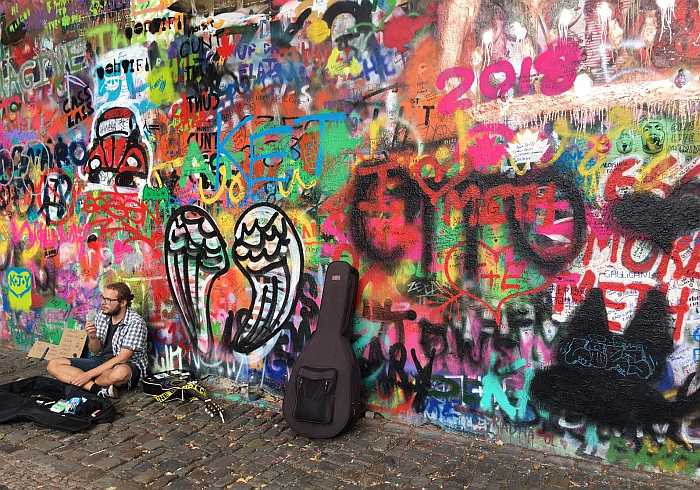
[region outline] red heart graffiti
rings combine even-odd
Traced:
[[[441,312],[456,300],[463,296],[470,298],[482,305],[493,314],[497,325],[500,326],[501,322],[503,306],[510,300],[516,297],[535,294],[544,290],[551,286],[552,282],[552,277],[546,277],[544,283],[536,287],[526,290],[522,290],[506,296],[500,300],[495,309],[482,298],[458,286],[451,276],[449,270],[450,259],[452,255],[460,251],[465,242],[459,244],[450,248],[447,253],[444,262],[444,274],[449,285],[454,289],[458,291],[458,294],[442,305],[437,310]]]

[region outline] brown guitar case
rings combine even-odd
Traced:
[[[317,328],[293,366],[290,378],[286,386],[283,404],[283,413],[290,427],[299,433],[312,438],[330,438],[339,434],[356,420],[362,412],[361,387],[361,376],[359,366],[351,345],[352,319],[358,285],[358,272],[350,265],[340,260],[329,264],[326,274]]]

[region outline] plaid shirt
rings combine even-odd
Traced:
[[[122,348],[124,348],[134,351],[129,361],[137,365],[141,371],[142,376],[146,374],[147,370],[147,328],[144,319],[137,313],[129,307],[123,320],[116,328],[112,338],[112,351],[116,356]],[[95,325],[97,329],[97,336],[104,345],[110,322],[109,316],[102,313],[98,312],[95,319]]]

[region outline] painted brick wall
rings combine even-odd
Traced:
[[[0,275],[1,281],[0,340],[22,350],[37,340],[59,341],[64,329],[82,328],[87,312],[99,305],[100,285],[121,279],[129,284],[149,325],[154,370],[189,366],[202,374],[217,373],[243,384],[256,371],[269,391],[281,393],[291,365],[316,327],[325,267],[332,260],[349,260],[362,274],[353,337],[372,409],[393,417],[491,437],[562,454],[588,456],[615,463],[700,476],[700,379],[695,378],[700,358],[700,212],[698,110],[700,95],[700,15],[696,0],[624,0],[613,2],[564,0],[480,1],[323,0],[258,2],[166,0],[4,0],[0,52]]]

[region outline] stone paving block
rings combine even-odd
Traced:
[[[71,461],[61,460],[54,463],[54,468],[63,474],[68,474],[77,473],[83,471],[84,467],[79,464],[79,463]]]
[[[3,442],[8,443],[23,443],[29,440],[28,434],[24,431],[15,429],[14,431],[6,434],[3,438]]]
[[[154,488],[163,488],[167,486],[170,488],[170,483],[178,479],[178,475],[170,474],[166,473],[156,480],[150,483],[149,487]]]
[[[0,453],[7,454],[9,454],[20,449],[22,447],[21,446],[13,444],[2,442],[0,442]]]
[[[255,487],[253,487],[253,486],[241,483],[235,482],[234,483],[226,487],[229,490],[249,490]]]
[[[123,462],[120,458],[112,456],[106,456],[94,462],[93,466],[104,470],[108,470],[118,466]]]
[[[481,474],[483,475],[479,475],[472,480],[466,488],[473,489],[480,489],[493,488],[490,479],[487,475]]]
[[[79,447],[78,443],[74,444],[67,444],[48,452],[47,454],[50,454],[58,457],[62,459],[66,459],[74,461],[78,461],[83,459],[91,454],[91,452]]]
[[[173,489],[187,490],[191,489],[198,488],[194,483],[184,478],[179,478],[181,479],[174,480],[169,483],[167,487]]]
[[[186,466],[187,464],[177,459],[167,459],[162,461],[158,461],[156,464],[157,468],[162,470],[165,472],[174,472],[177,470]]]
[[[139,432],[128,430],[123,430],[115,434],[110,436],[110,440],[115,443],[118,444],[122,443],[136,436]]]
[[[100,460],[109,455],[108,453],[102,450],[90,454],[84,457],[80,460],[80,464],[87,466],[94,466],[95,463]]]
[[[265,467],[269,469],[267,469],[260,474],[260,477],[269,482],[274,481],[274,479],[282,473],[283,472],[279,469],[274,467],[268,466]]]
[[[141,445],[152,440],[158,437],[145,430],[142,430],[133,437],[130,441],[137,445]]]
[[[80,442],[80,446],[85,449],[93,453],[100,451],[112,446],[111,442],[105,437],[101,435],[94,435]]]
[[[140,490],[144,488],[144,486],[128,480],[115,478],[111,476],[108,476],[92,482],[91,487],[94,488],[108,489],[121,490]]]
[[[68,435],[63,435],[63,437],[59,437],[59,439],[58,440],[66,444],[75,443],[82,440],[87,438],[90,435],[88,433],[84,433],[78,432],[79,433],[75,433]]]
[[[85,432],[86,438],[101,434],[111,433],[113,427],[113,423],[103,423],[105,424],[100,424],[94,427],[86,434]]]
[[[111,453],[115,456],[120,459],[124,462],[139,458],[147,451],[145,449],[138,447],[124,450],[116,450]]]
[[[448,480],[441,482],[440,487],[440,488],[448,490],[455,490],[464,489],[465,485],[462,483],[458,481],[454,480]]]
[[[213,487],[218,488],[228,487],[228,486],[233,484],[237,480],[238,476],[229,473],[224,475],[217,479],[213,483]]]
[[[165,474],[161,470],[153,469],[148,469],[148,470],[137,472],[134,477],[133,480],[138,483],[147,484],[156,480]]]
[[[43,453],[35,449],[24,448],[14,452],[9,455],[8,458],[15,461],[32,461],[45,455]]]
[[[105,471],[101,469],[93,467],[88,468],[83,468],[77,475],[80,479],[89,482],[93,482],[105,477]]]
[[[167,444],[162,440],[158,438],[154,438],[142,444],[141,447],[147,450],[151,450],[163,447]]]
[[[163,454],[164,450],[164,448],[158,448],[156,449],[144,452],[139,459],[145,462],[147,461],[150,462],[156,459],[161,455]]]

